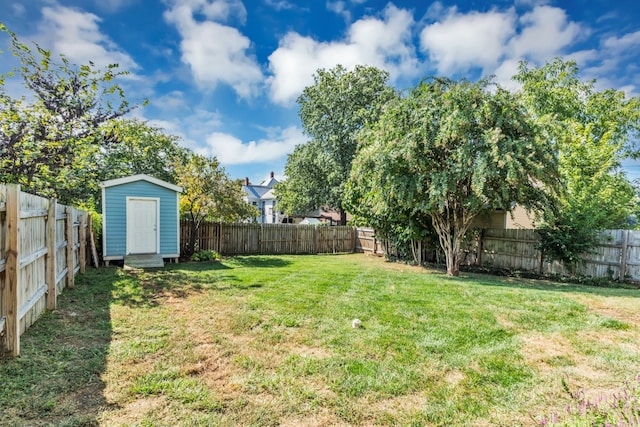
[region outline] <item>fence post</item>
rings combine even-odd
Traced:
[[[20,243],[19,235],[20,213],[20,186],[16,184],[8,184],[6,187],[6,233],[5,250],[6,262],[5,266],[6,306],[6,343],[8,354],[12,357],[16,357],[20,355],[20,336],[19,301],[20,286],[19,279],[19,265]]]
[[[264,224],[261,223],[260,226],[260,230],[258,234],[258,249],[261,254],[265,251],[263,251],[264,231]]]
[[[223,224],[224,223],[220,222],[218,224],[218,240],[218,253],[222,255],[223,253]]]
[[[57,307],[56,267],[56,207],[57,203],[56,199],[50,199],[48,213],[46,234],[47,244],[46,273],[48,289],[47,294],[47,309],[54,311]]]
[[[74,208],[70,206],[67,206],[65,212],[66,210],[66,218],[65,222],[66,232],[66,253],[67,275],[67,285],[70,289],[74,287],[74,262],[73,258],[74,246],[74,232],[73,234],[74,222],[73,218],[74,216]]]
[[[351,253],[356,253],[356,245],[357,237],[356,232],[357,234],[356,227],[351,227],[351,237],[352,243],[351,247],[352,247]]]
[[[82,213],[79,218],[79,229],[78,234],[79,244],[78,255],[79,261],[80,273],[84,273],[86,268],[86,213]]]
[[[333,228],[332,243],[332,250],[334,254],[336,253],[336,249],[337,231],[336,227]]]
[[[627,264],[628,251],[629,235],[630,231],[626,229],[623,233],[623,237],[621,255],[620,276],[619,280],[624,281],[626,276]]]
[[[476,265],[478,266],[482,266],[483,243],[484,239],[484,234],[485,230],[483,227],[480,231],[478,238],[477,247]]]
[[[314,255],[318,253],[317,250],[317,225],[314,225],[313,228],[313,253]]]
[[[544,262],[545,258],[543,250],[539,247],[541,246],[539,244],[537,249],[538,255],[538,274],[542,276],[544,269]],[[539,236],[537,238],[539,243],[540,238]]]

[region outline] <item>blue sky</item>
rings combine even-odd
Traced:
[[[296,99],[318,68],[330,68],[339,63],[349,68],[362,63],[390,71],[392,85],[402,90],[412,86],[425,76],[438,75],[473,79],[492,74],[500,84],[516,88],[510,80],[520,59],[539,66],[556,55],[577,60],[584,78],[597,78],[599,88],[617,88],[633,96],[640,96],[640,16],[636,0],[501,1],[446,1],[306,0],[0,0],[1,20],[24,41],[33,41],[80,64],[92,61],[99,66],[115,63],[132,72],[122,83],[130,100],[150,99],[150,105],[136,110],[133,114],[182,138],[182,144],[204,155],[216,155],[233,178],[249,177],[254,182],[263,180],[272,171],[282,178],[287,154],[306,139],[301,130]],[[634,164],[625,166],[631,178],[640,178],[640,166]],[[0,56],[0,70],[6,71],[11,58],[5,53]],[[7,37],[0,37],[0,48],[6,51]],[[19,93],[20,88],[9,83],[9,89]]]

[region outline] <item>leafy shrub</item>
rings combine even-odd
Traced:
[[[217,260],[221,258],[220,254],[216,251],[212,250],[202,250],[195,253],[191,256],[191,260],[194,261],[200,262],[207,261],[212,261]]]

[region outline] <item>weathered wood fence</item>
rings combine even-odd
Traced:
[[[347,226],[327,226],[276,224],[243,224],[204,223],[197,232],[196,250],[215,250],[225,255],[244,254],[304,254],[361,252],[381,255],[396,250],[389,243],[378,237],[373,229]],[[539,238],[534,229],[484,229],[466,243],[463,264],[532,272],[542,274],[568,275],[570,271],[560,262],[546,262],[539,250]],[[591,254],[585,254],[583,263],[579,264],[575,273],[582,276],[599,277],[617,280],[640,281],[640,230],[608,230],[601,233],[601,242]],[[436,253],[436,249],[425,244],[418,246],[423,260],[434,262],[445,259]],[[191,231],[189,222],[181,223],[181,241],[183,245],[187,242]]]
[[[465,243],[462,264],[469,266],[479,266],[517,271],[525,271],[547,275],[570,275],[569,269],[561,262],[549,262],[544,259],[539,248],[540,239],[534,229],[483,229],[477,230],[477,236],[469,238]],[[640,230],[605,230],[600,233],[600,244],[593,249],[593,253],[584,254],[582,263],[578,263],[574,274],[580,276],[618,280],[640,282]],[[389,250],[393,255],[394,248],[383,240],[376,237],[373,229],[358,229],[357,234],[358,245],[356,251],[373,253],[383,255]],[[437,256],[436,249],[424,243],[421,247],[423,259],[432,262],[444,259],[443,255]]]
[[[466,264],[470,264],[515,270],[529,271],[541,274],[564,275],[570,274],[568,268],[561,262],[548,262],[542,258],[542,252],[538,249],[539,243],[539,238],[535,230],[523,229],[486,229],[481,231],[478,238],[471,241],[467,249]],[[582,276],[619,280],[640,281],[640,230],[605,230],[600,233],[600,243],[593,249],[592,253],[587,253],[582,258],[584,262],[577,264],[575,274]]]
[[[13,357],[20,355],[20,337],[36,320],[45,309],[55,310],[57,302],[57,296],[66,286],[73,287],[75,273],[84,271],[86,264],[86,253],[85,244],[90,218],[85,212],[69,206],[59,205],[56,201],[21,192],[19,185],[0,185],[0,352]]]
[[[226,255],[245,254],[309,254],[332,253],[350,253],[355,250],[356,228],[348,226],[326,226],[279,224],[225,223],[213,223],[209,222],[201,225],[198,231],[195,244],[195,250],[214,250]],[[186,221],[181,221],[181,252],[184,252],[191,233],[191,224]]]

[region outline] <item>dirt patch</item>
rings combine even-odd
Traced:
[[[627,324],[635,326],[635,328],[640,328],[640,300],[632,298],[612,298],[576,295],[574,300],[588,307],[589,311],[593,312],[602,316],[614,319]]]
[[[135,424],[138,421],[142,419],[148,414],[152,413],[157,414],[166,405],[165,398],[158,396],[153,396],[151,397],[139,398],[129,403],[122,408],[107,412],[101,416],[100,425],[109,426],[118,426]]]
[[[560,334],[556,333],[542,334],[544,333],[532,333],[521,337],[524,343],[522,353],[528,363],[534,365],[538,365],[543,364],[556,357],[570,355],[575,352],[570,342]]]
[[[189,337],[186,341],[193,344],[191,360],[181,367],[181,373],[190,376],[201,378],[208,387],[223,401],[230,401],[238,397],[242,390],[240,385],[230,380],[235,375],[241,373],[241,369],[234,365],[226,353],[214,339],[215,331],[221,330],[220,325],[224,320],[224,313],[214,307],[211,308],[211,315],[204,321],[196,319],[202,314],[193,311],[194,305],[189,299],[169,298],[164,302],[172,308],[172,312],[176,318],[184,319],[190,327],[180,330],[180,333],[188,333]]]
[[[387,412],[392,413],[403,412],[410,413],[424,407],[428,401],[423,393],[414,393],[376,401],[371,403],[363,403],[363,407],[369,407],[371,411],[380,413]]]
[[[447,383],[453,386],[457,385],[466,379],[467,376],[462,372],[458,370],[450,370],[445,373],[444,380]]]
[[[346,427],[351,425],[342,422],[333,414],[328,411],[324,411],[321,413],[299,418],[294,418],[284,419],[279,423],[280,427],[327,427],[331,426],[340,427]]]
[[[496,316],[496,320],[499,324],[507,329],[512,330],[517,328],[517,325],[514,323],[505,315],[497,313]]]
[[[610,373],[595,365],[596,361],[583,356],[567,339],[558,333],[552,333],[546,334],[536,333],[521,337],[524,343],[521,352],[527,364],[539,370],[542,377],[555,383],[554,388],[564,381],[572,390],[583,389],[592,389],[598,392],[608,389]]]
[[[328,358],[334,356],[331,352],[326,349],[318,347],[312,347],[300,344],[295,345],[287,345],[283,347],[288,353],[305,357],[322,358]]]

